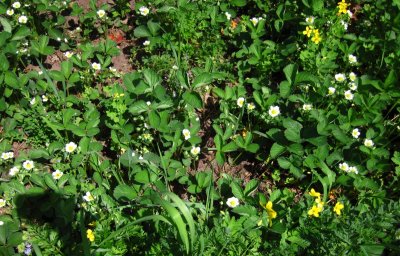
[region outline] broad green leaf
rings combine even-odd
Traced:
[[[192,84],[192,88],[194,88],[194,89],[204,85],[210,84],[213,80],[213,78],[211,74],[209,73],[203,73],[199,75],[194,79],[194,80]]]
[[[271,158],[274,159],[284,152],[285,151],[285,147],[277,143],[274,143],[271,148],[270,153]]]
[[[290,82],[286,81],[282,81],[279,86],[280,92],[280,96],[283,98],[288,98],[290,96],[291,90],[291,86]]]
[[[294,83],[296,77],[297,69],[298,68],[296,64],[290,64],[286,66],[283,71],[284,71],[285,76],[290,85]]]
[[[244,191],[244,195],[247,196],[248,196],[258,188],[258,184],[259,184],[258,180],[254,179],[250,180],[246,185]]]
[[[191,91],[193,92],[187,91],[182,95],[182,96],[186,103],[196,108],[201,108],[203,107],[203,103],[201,98],[199,94],[197,92]]]
[[[244,198],[244,194],[242,189],[236,182],[232,182],[231,185],[232,193],[236,198],[240,199],[240,200]]]
[[[150,124],[153,128],[158,129],[161,121],[161,119],[157,112],[155,111],[150,111],[149,114],[149,122]]]
[[[138,27],[134,30],[134,36],[138,38],[147,37],[152,37],[152,35],[148,28],[146,26],[142,25]]]
[[[114,196],[117,200],[130,201],[134,200],[137,196],[137,192],[132,186],[121,184],[122,185],[118,185],[114,190],[113,194]]]

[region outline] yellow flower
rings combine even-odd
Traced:
[[[308,193],[313,197],[315,197],[320,198],[321,194],[318,192],[317,192],[312,188],[310,192]]]
[[[333,210],[334,210],[334,211],[337,215],[341,215],[341,211],[344,207],[344,205],[342,203],[338,202],[337,202]]]
[[[269,226],[272,226],[272,219],[276,218],[277,216],[277,212],[273,210],[273,203],[271,201],[267,201],[269,202],[264,206],[260,203],[262,207],[266,209],[268,215],[269,221]]]
[[[95,238],[93,231],[90,229],[88,229],[86,233],[87,233],[87,237],[90,242],[92,242],[96,239]]]
[[[321,42],[321,38],[319,32],[319,30],[318,29],[314,29],[313,32],[313,38],[312,36],[311,41],[315,43],[315,44],[319,44]]]
[[[307,36],[308,37],[310,37],[313,31],[312,27],[311,26],[307,26],[305,30],[304,29],[303,34]]]
[[[338,13],[339,15],[343,13],[344,14],[348,13],[347,12],[347,7],[351,5],[347,3],[346,4],[345,0],[342,0],[342,1],[338,3],[338,7],[339,9]]]
[[[318,199],[317,197],[315,201],[317,204],[317,206],[320,210],[321,212],[323,210],[324,202],[321,201],[320,197],[318,197]]]
[[[319,213],[323,210],[321,208],[315,205],[313,205],[313,207],[308,211],[308,215],[316,217],[319,217]]]

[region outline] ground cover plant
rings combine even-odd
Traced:
[[[307,0],[277,1],[246,0],[194,1],[187,0],[115,1],[74,0],[64,1],[32,0],[21,1],[5,0],[0,3],[0,179],[0,255],[318,255],[400,255],[400,124],[399,120],[400,100],[400,1],[368,0],[339,1]]]

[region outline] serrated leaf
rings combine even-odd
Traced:
[[[122,184],[120,185],[119,185],[115,188],[113,193],[114,197],[118,200],[122,200],[124,201],[128,200],[129,201],[134,200],[137,196],[137,191],[132,187],[128,185]]]
[[[203,107],[203,103],[201,98],[199,94],[196,92],[194,92],[186,91],[182,96],[186,103],[196,108],[201,108]]]
[[[236,198],[240,199],[240,200],[244,198],[244,194],[242,189],[237,183],[233,182],[231,184],[232,193]]]
[[[258,188],[258,184],[259,184],[258,180],[253,179],[249,181],[246,185],[244,191],[244,195],[247,196],[248,196]]]

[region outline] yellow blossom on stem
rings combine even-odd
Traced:
[[[319,217],[319,213],[323,210],[321,208],[315,205],[313,205],[313,207],[308,211],[308,215],[310,216]]]
[[[338,13],[339,15],[343,13],[344,14],[348,13],[347,12],[347,7],[351,5],[345,2],[347,1],[343,0],[342,1],[338,3],[338,7],[339,9]]]
[[[315,44],[319,44],[321,41],[322,40],[320,36],[319,31],[318,29],[314,29],[313,32],[313,38],[312,36],[311,41],[315,43]]]
[[[90,229],[88,229],[86,233],[87,233],[87,237],[90,242],[93,242],[95,239],[94,232]]]
[[[344,205],[342,203],[338,202],[337,202],[333,210],[334,210],[334,211],[337,215],[341,215],[341,211],[344,207]]]
[[[315,197],[320,198],[321,194],[320,193],[315,191],[313,187],[309,193],[312,197]]]
[[[312,26],[307,26],[305,30],[303,31],[303,35],[307,35],[305,36],[310,37],[312,33],[313,29]]]
[[[264,206],[260,203],[263,208],[265,208],[267,212],[269,220],[269,226],[272,226],[272,219],[276,218],[277,216],[277,212],[273,210],[273,203],[270,201]]]

